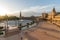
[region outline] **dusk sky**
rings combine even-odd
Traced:
[[[0,15],[11,14],[9,15],[14,15],[18,16],[20,11],[21,11],[23,16],[30,16],[34,15],[37,16],[41,15],[42,12],[52,12],[50,11],[54,8],[52,7],[55,7],[56,11],[60,11],[60,4],[59,6],[60,2],[59,0],[0,0]]]

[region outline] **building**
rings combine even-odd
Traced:
[[[60,12],[56,12],[55,8],[54,7],[50,13],[48,13],[48,16],[45,12],[44,15],[42,12],[42,17],[45,19],[49,20],[53,23],[55,23],[60,22]]]
[[[43,14],[42,12],[42,18],[45,19],[47,18],[48,14],[44,12]]]

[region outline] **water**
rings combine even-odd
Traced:
[[[13,27],[17,26],[21,23],[23,25],[27,25],[25,24],[33,21],[29,20],[19,20],[21,21],[15,20],[16,21],[12,20],[13,21],[9,21],[7,22],[5,21],[1,23],[0,22],[0,26],[5,24],[6,26],[8,22],[8,26],[12,26]]]
[[[21,21],[15,20],[16,21],[11,20],[13,21],[7,21],[9,22],[3,21],[5,22],[0,23],[0,27],[1,25],[5,25],[6,26],[8,22],[8,24],[9,30],[14,29],[17,27],[19,27],[17,26],[21,23],[23,25],[27,25],[27,23],[33,22],[30,20],[19,20]],[[29,29],[30,28],[36,25],[36,23],[32,24],[34,25],[29,25]],[[23,29],[22,30],[28,29],[28,27],[26,26],[21,28]]]

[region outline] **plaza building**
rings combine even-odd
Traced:
[[[59,25],[60,21],[60,12],[56,12],[55,8],[54,7],[50,13],[42,13],[42,18],[45,19],[46,19],[52,22],[53,23],[58,23]]]

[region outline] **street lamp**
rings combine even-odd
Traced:
[[[20,32],[21,36],[21,40],[23,40],[23,33],[22,28],[22,24],[18,24],[20,25],[18,27],[21,33]]]
[[[8,31],[8,17],[6,13],[5,17],[6,15],[6,31]]]
[[[27,35],[24,35],[23,28],[22,24],[20,24],[19,27],[18,27],[21,33],[20,32],[21,38],[21,40],[27,40],[29,39],[25,36]]]
[[[5,18],[5,35],[8,30],[8,17],[6,13]]]

